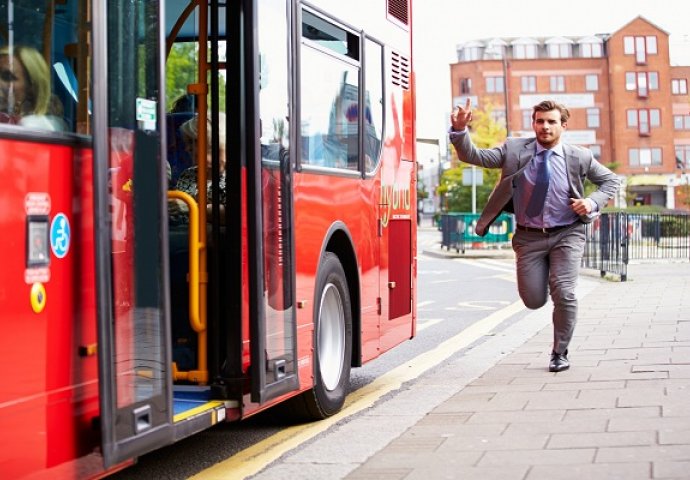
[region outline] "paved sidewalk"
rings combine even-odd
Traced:
[[[427,413],[423,413],[391,441],[359,462],[351,457],[336,476],[353,480],[372,479],[434,480],[439,479],[611,479],[690,478],[690,263],[659,264],[630,265],[628,282],[610,282],[596,278],[584,280],[594,285],[581,298],[579,320],[570,349],[571,370],[556,374],[546,371],[552,339],[552,325],[542,322],[537,333],[483,373],[461,385]],[[410,388],[447,389],[452,365],[446,365]],[[367,438],[350,438],[354,442],[366,444]],[[462,369],[462,357],[451,360]]]

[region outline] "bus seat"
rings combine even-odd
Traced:
[[[186,149],[180,127],[184,123],[192,118],[194,114],[193,112],[181,112],[179,113],[168,113],[166,118],[167,144],[167,156],[171,169],[171,173],[170,188],[174,187],[181,173],[186,169],[193,165],[193,159]]]

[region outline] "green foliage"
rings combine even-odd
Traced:
[[[438,190],[444,200],[444,208],[449,212],[472,212],[472,185],[465,186],[462,183],[464,169],[471,169],[471,166],[462,163],[460,166],[444,171],[441,178]],[[483,172],[483,185],[476,185],[476,205],[477,211],[481,211],[485,205],[491,192],[493,187],[500,177],[500,170],[496,169],[483,169],[476,167]]]
[[[198,82],[197,47],[197,43],[193,42],[186,42],[182,43],[174,43],[166,62],[166,109],[170,110],[174,101],[187,93],[187,85],[196,83]],[[225,111],[225,77],[221,74],[219,77],[219,111]],[[209,80],[209,91],[210,89],[210,78]]]
[[[660,231],[662,237],[687,237],[690,233],[690,223],[687,216],[679,216],[676,215],[672,216],[664,217],[660,219]]]
[[[504,125],[494,121],[492,114],[494,107],[490,101],[485,101],[483,109],[479,110],[473,110],[472,114],[471,131],[471,136],[474,144],[479,148],[492,148],[504,142],[506,138],[506,130]]]
[[[185,43],[175,43],[172,48],[166,62],[166,87],[167,101],[166,109],[170,110],[173,102],[178,98],[187,93],[187,85],[196,83],[198,74],[197,65],[197,56],[196,43],[190,42]]]
[[[631,214],[656,214],[663,213],[668,210],[665,207],[656,205],[640,205],[638,206],[628,206],[627,208],[615,207],[605,207],[601,212],[623,212]]]

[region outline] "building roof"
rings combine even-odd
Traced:
[[[574,42],[572,39],[560,36],[556,36],[558,37],[552,37],[548,39],[544,42],[546,45],[555,44],[573,44]]]
[[[617,33],[625,29],[634,22],[638,20],[641,20],[645,22],[663,33],[667,35],[669,35],[669,33],[644,17],[640,15],[638,15],[638,16],[631,20],[621,27],[615,31],[612,35]]]
[[[593,35],[592,36],[588,36],[580,38],[577,43],[579,44],[592,43],[599,44],[603,44],[604,40],[601,36],[597,36]]]

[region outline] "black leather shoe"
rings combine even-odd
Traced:
[[[549,367],[549,372],[560,372],[569,369],[570,365],[567,356],[568,351],[566,350],[564,353],[560,354],[552,351]]]

